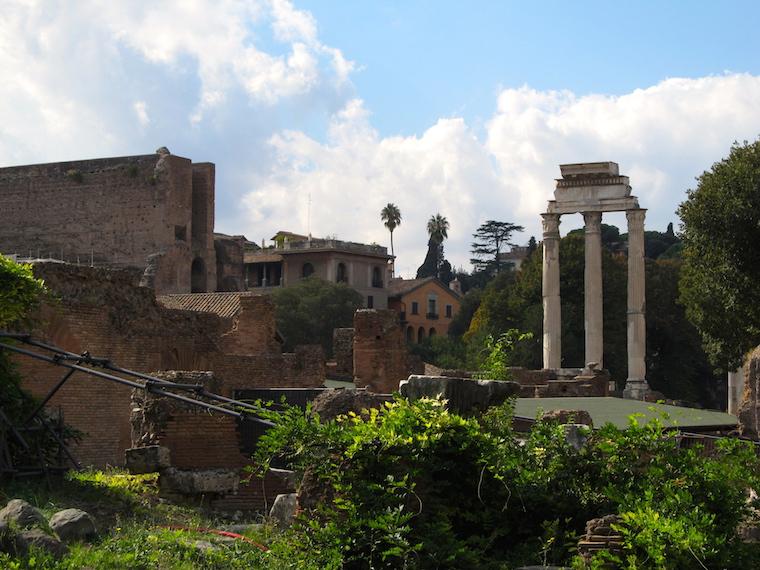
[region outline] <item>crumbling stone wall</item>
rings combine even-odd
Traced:
[[[333,353],[336,364],[335,372],[339,375],[353,377],[353,352],[354,332],[354,328],[338,328],[333,330]]]
[[[742,435],[756,439],[760,439],[760,347],[756,347],[748,356],[744,368],[745,379],[744,380],[744,391],[738,415],[741,428]]]
[[[408,377],[407,351],[397,311],[391,310],[364,309],[356,311],[354,318],[354,382],[357,387],[366,387],[370,392],[391,393],[398,389],[400,381]]]
[[[245,291],[246,287],[244,277],[244,250],[245,238],[242,236],[229,236],[222,234],[214,234],[214,244],[216,260],[217,286],[217,290],[222,292]]]
[[[216,271],[213,236],[214,170],[211,164],[194,164],[188,159],[171,155],[163,148],[157,154],[0,168],[0,209],[3,213],[3,222],[0,226],[0,252],[25,256],[62,258],[66,261],[147,268],[149,256],[153,254],[152,280],[160,292],[189,292],[191,285],[191,265],[194,258],[201,258],[208,269],[206,290],[215,291]]]
[[[250,299],[242,301],[240,314],[232,318],[224,318],[210,312],[167,309],[157,304],[153,290],[137,286],[141,276],[139,270],[100,269],[62,264],[43,263],[35,265],[35,274],[44,279],[58,300],[44,305],[39,312],[40,322],[33,335],[75,353],[88,351],[94,356],[107,357],[122,367],[142,372],[173,370],[213,371],[219,382],[219,391],[230,396],[235,389],[266,387],[306,387],[321,386],[324,380],[323,359],[308,348],[293,356],[283,355],[273,329],[273,308],[269,300]],[[83,441],[74,448],[75,455],[85,466],[123,465],[123,452],[131,443],[129,410],[130,388],[76,372],[49,403],[52,410],[62,409],[66,422],[84,433]],[[17,357],[25,388],[39,397],[45,396],[66,370],[24,357]]]

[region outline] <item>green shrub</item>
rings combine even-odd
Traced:
[[[563,427],[555,423],[538,422],[528,435],[518,438],[511,430],[511,405],[494,408],[480,418],[463,418],[448,412],[438,400],[397,400],[380,409],[323,423],[313,416],[291,408],[263,438],[257,460],[264,470],[273,456],[286,461],[317,484],[322,501],[316,509],[303,514],[290,539],[293,550],[304,553],[298,543],[339,558],[345,568],[499,568],[542,563],[569,564],[573,559],[575,545],[588,520],[608,514],[621,514],[626,559],[618,562],[629,568],[695,568],[700,561],[707,567],[726,567],[757,554],[739,542],[735,532],[739,523],[753,514],[745,498],[748,487],[758,488],[758,460],[750,444],[734,439],[721,440],[713,454],[704,454],[700,448],[681,449],[675,433],[665,431],[657,421],[640,426],[634,417],[625,431],[608,424],[589,436],[587,444],[578,452],[567,442]]]

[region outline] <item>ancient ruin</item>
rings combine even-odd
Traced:
[[[627,312],[628,356],[628,373],[624,393],[624,397],[643,399],[647,389],[645,355],[645,277],[644,254],[644,220],[646,210],[639,207],[638,199],[632,195],[628,177],[620,175],[617,162],[598,162],[560,165],[562,178],[557,180],[554,200],[549,201],[547,211],[543,215],[543,365],[545,369],[562,369],[561,338],[561,312],[559,242],[560,238],[559,227],[561,214],[583,213],[585,223],[585,287],[584,291],[585,309],[585,364],[603,365],[603,314],[601,221],[603,212],[625,211],[628,221],[628,308]]]

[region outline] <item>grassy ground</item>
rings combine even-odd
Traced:
[[[224,537],[198,529],[227,529],[232,524],[250,524],[241,534],[261,545],[275,543],[279,535],[271,526],[251,524],[262,523],[261,519],[233,520],[214,517],[194,508],[170,504],[158,498],[156,475],[130,475],[120,471],[86,471],[67,475],[48,484],[41,480],[5,483],[0,488],[0,505],[13,498],[24,499],[39,509],[48,517],[58,510],[75,507],[85,510],[95,518],[100,536],[92,542],[71,544],[68,556],[58,561],[41,552],[33,552],[24,558],[14,558],[0,553],[0,568],[71,569],[166,569],[289,568],[291,563],[275,553],[265,552],[254,544],[243,540]]]

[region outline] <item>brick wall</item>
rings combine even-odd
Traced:
[[[0,168],[0,210],[3,214],[3,222],[0,226],[0,252],[25,256],[62,258],[70,262],[105,264],[147,268],[149,255],[158,254],[164,257],[159,275],[155,282],[161,292],[189,291],[192,256],[202,257],[209,270],[209,290],[215,290],[216,268],[213,244],[213,218],[214,169],[210,164],[193,165],[190,160],[167,154],[146,155]],[[202,238],[191,252],[194,205],[198,206],[198,233]]]
[[[214,245],[216,257],[217,290],[226,292],[235,291],[245,291],[246,289],[243,272],[244,262],[244,246],[245,238],[242,236],[228,236],[220,234],[214,234]]]
[[[354,381],[357,387],[366,387],[369,391],[381,393],[390,393],[397,390],[400,381],[408,377],[407,351],[399,322],[399,316],[397,311],[365,309],[356,312],[354,318]]]
[[[250,476],[246,469],[251,463],[250,457],[243,450],[239,421],[233,417],[207,411],[173,400],[136,390],[132,394],[133,424],[133,445],[160,445],[169,449],[171,466],[180,470],[199,470],[222,469],[238,472],[241,482],[236,492],[199,497],[210,508],[228,511],[243,510],[261,510],[272,504],[277,494],[294,491],[292,483],[275,472],[269,473],[263,479]],[[214,391],[221,382],[209,373],[174,371],[169,373],[155,372],[155,376],[182,383],[199,383]]]
[[[233,319],[225,319],[208,312],[165,309],[157,304],[152,290],[136,285],[140,278],[140,270],[109,270],[58,264],[35,264],[35,274],[43,278],[59,300],[45,305],[40,311],[40,323],[33,335],[77,354],[87,350],[94,356],[107,357],[121,367],[143,372],[173,370],[208,370],[216,372],[221,392],[230,395],[234,389],[257,387],[310,387],[323,383],[322,361],[310,350],[290,356],[281,353],[273,331],[267,324],[274,316],[267,314],[272,300],[243,302],[237,330],[231,331]],[[130,389],[77,372],[49,403],[52,409],[62,408],[66,422],[84,433],[83,441],[72,450],[85,465],[123,465],[123,451],[130,446]],[[18,357],[25,388],[41,398],[63,375],[66,370],[24,357]],[[236,335],[241,337],[234,343],[231,339]],[[256,345],[263,342],[265,349]]]
[[[333,330],[333,352],[336,363],[336,367],[335,372],[340,375],[353,376],[353,352],[354,328],[338,328]]]

